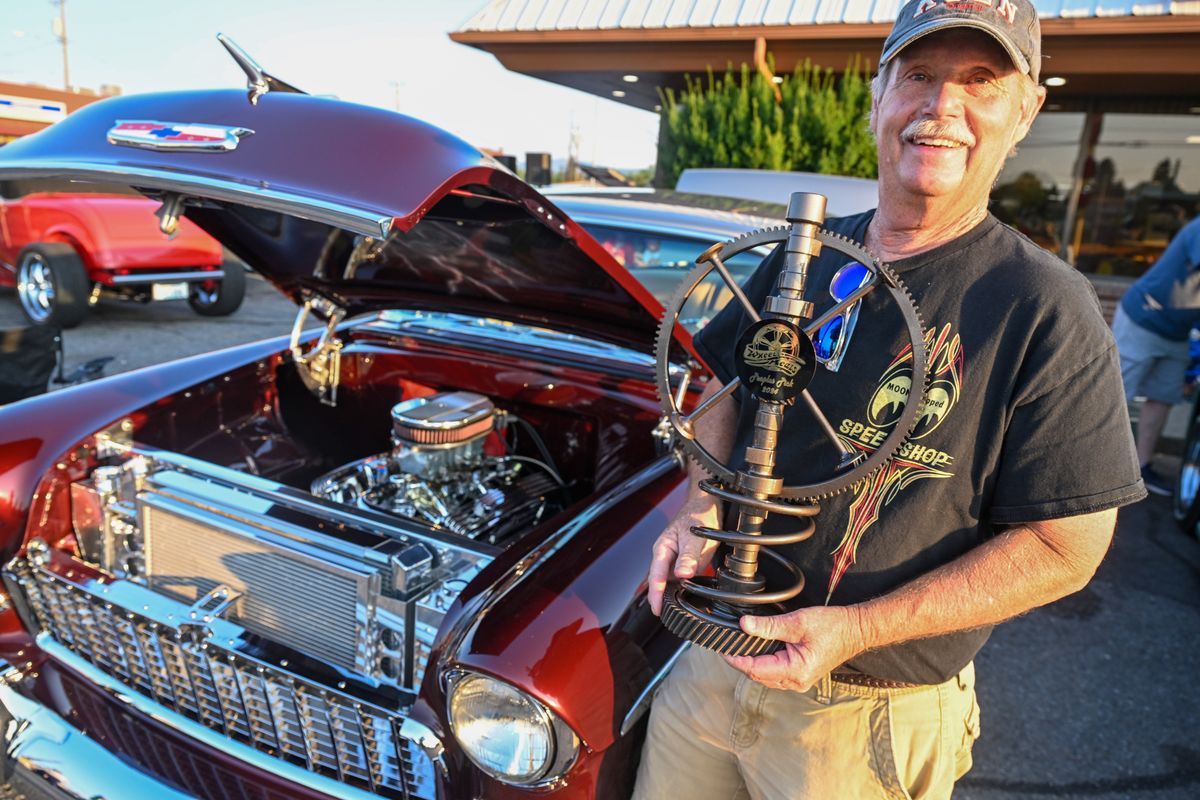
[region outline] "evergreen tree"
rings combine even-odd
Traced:
[[[655,184],[673,187],[683,169],[695,167],[724,167],[800,171],[873,178],[877,175],[876,150],[866,122],[870,107],[870,77],[861,60],[856,57],[838,80],[830,69],[821,69],[806,59],[789,75],[783,75],[778,102],[771,81],[744,63],[736,72],[731,64],[720,77],[709,70],[704,80],[685,75],[685,87],[677,96],[673,88],[663,91]]]

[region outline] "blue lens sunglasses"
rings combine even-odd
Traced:
[[[835,372],[839,369],[855,327],[861,303],[859,299],[835,317],[822,324],[812,338],[817,359],[821,363],[829,370]],[[840,268],[834,275],[830,283],[830,293],[835,303],[841,303],[856,291],[872,282],[874,275],[866,266],[856,262],[850,262]]]

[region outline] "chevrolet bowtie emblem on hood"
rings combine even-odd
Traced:
[[[107,133],[107,141],[112,144],[161,151],[214,152],[228,152],[236,149],[242,137],[252,135],[255,131],[242,127],[192,123],[182,123],[142,120],[119,120]]]

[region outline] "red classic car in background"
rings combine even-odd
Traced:
[[[0,149],[0,181],[124,181],[167,211],[183,214],[301,305],[292,336],[199,356],[23,401],[0,411],[0,540],[4,586],[0,613],[1,774],[29,797],[188,798],[625,798],[630,793],[649,697],[681,647],[646,607],[644,582],[652,542],[686,497],[685,477],[663,431],[653,355],[660,305],[598,242],[528,185],[451,134],[398,114],[295,93],[268,76],[251,74],[252,90],[123,96],[92,104],[47,130]],[[703,374],[681,332],[676,365],[663,368],[677,383]],[[158,131],[154,143],[135,140],[145,130]]]
[[[14,286],[24,315],[34,324],[67,329],[78,324],[102,294],[140,301],[186,299],[197,313],[212,316],[230,315],[241,305],[245,289],[245,276],[240,265],[224,270],[220,245],[188,220],[180,220],[170,236],[160,229],[165,226],[155,215],[162,205],[126,189],[123,194],[79,193],[80,189],[59,181],[28,184],[17,179],[0,183],[0,286]],[[61,188],[71,189],[71,193],[50,190]]]

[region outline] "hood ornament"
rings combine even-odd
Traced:
[[[256,105],[261,96],[272,91],[289,93],[308,94],[302,90],[277,78],[264,70],[259,64],[231,39],[223,34],[218,33],[217,38],[233,58],[240,68],[246,73],[248,81],[248,99],[251,105]]]

